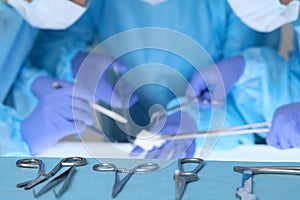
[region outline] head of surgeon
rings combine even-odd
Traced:
[[[270,32],[278,28],[287,23],[297,20],[299,13],[299,8],[300,2],[297,0],[262,0],[264,1],[258,0],[227,0],[233,10],[240,19],[247,25],[253,29],[260,32]]]
[[[81,17],[86,10],[86,5],[89,0],[70,0],[72,1],[66,0],[2,0],[12,6],[28,23],[34,27],[43,29],[47,29],[60,30],[68,28],[70,26]]]

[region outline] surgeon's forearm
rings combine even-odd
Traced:
[[[7,3],[8,0],[1,0],[5,3]]]
[[[73,2],[81,6],[85,6],[86,2],[86,0],[70,0]]]

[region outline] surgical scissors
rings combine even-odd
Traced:
[[[16,162],[17,167],[34,168],[38,168],[38,177],[34,179],[17,184],[17,187],[23,187],[27,190],[32,188],[42,182],[48,179],[56,174],[62,167],[69,166],[81,166],[87,164],[87,160],[85,158],[79,157],[70,157],[62,159],[47,175],[44,170],[44,165],[43,161],[38,159],[30,158],[21,159]]]
[[[115,173],[115,180],[112,191],[112,198],[115,198],[117,195],[122,189],[131,177],[135,172],[147,172],[154,171],[158,169],[159,169],[159,165],[157,163],[147,162],[148,163],[144,163],[140,164],[129,170],[125,168],[117,168],[116,165],[109,163],[102,163],[96,164],[93,166],[93,170],[103,172],[111,171]],[[124,177],[124,178],[120,180],[119,173],[119,172],[126,173],[128,174]]]
[[[24,158],[26,159],[21,159],[16,162],[16,164],[18,167],[29,168],[38,168],[38,177],[28,181],[22,182],[18,184],[17,185],[18,188],[25,187],[23,188],[27,190],[30,189],[36,185],[47,179],[45,179],[43,178],[47,175],[46,174],[44,170],[44,164],[42,160],[33,158]]]
[[[179,170],[176,170],[175,173],[175,199],[178,200],[182,199],[182,197],[187,185],[187,183],[191,182],[196,181],[198,180],[198,176],[197,174],[204,165],[204,161],[202,159],[198,158],[183,158],[178,160],[178,164]],[[195,168],[191,171],[185,171],[183,165],[186,163],[195,163],[197,164]]]

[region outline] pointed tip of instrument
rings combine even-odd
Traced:
[[[54,196],[55,194],[56,199],[60,198],[61,194],[61,192],[56,192],[56,190],[53,190]]]
[[[117,196],[118,192],[113,191],[112,194],[112,198],[115,198]]]
[[[112,198],[115,198],[121,190],[122,188],[122,186],[118,184],[115,184],[113,187],[112,194]]]
[[[118,186],[116,188],[115,186],[112,192],[112,198],[115,198],[118,194],[119,193],[121,188]]]
[[[23,188],[26,190],[28,190],[34,187],[44,181],[47,180],[48,177],[46,175],[42,175],[32,181]]]

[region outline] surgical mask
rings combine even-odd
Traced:
[[[229,4],[238,17],[247,25],[251,28],[257,31],[264,32],[270,32],[280,27],[285,24],[293,21],[297,19],[299,14],[299,1],[291,1],[288,5],[284,5],[279,2],[279,0],[227,0]]]
[[[55,29],[53,30],[65,29],[72,25],[75,21],[79,19],[86,10],[86,8],[78,5],[68,0],[34,0],[30,3],[25,0],[8,0],[9,4],[14,7],[25,20],[34,27],[44,29]]]
[[[166,0],[142,0],[142,1],[152,5],[157,5],[163,2],[168,1]]]

